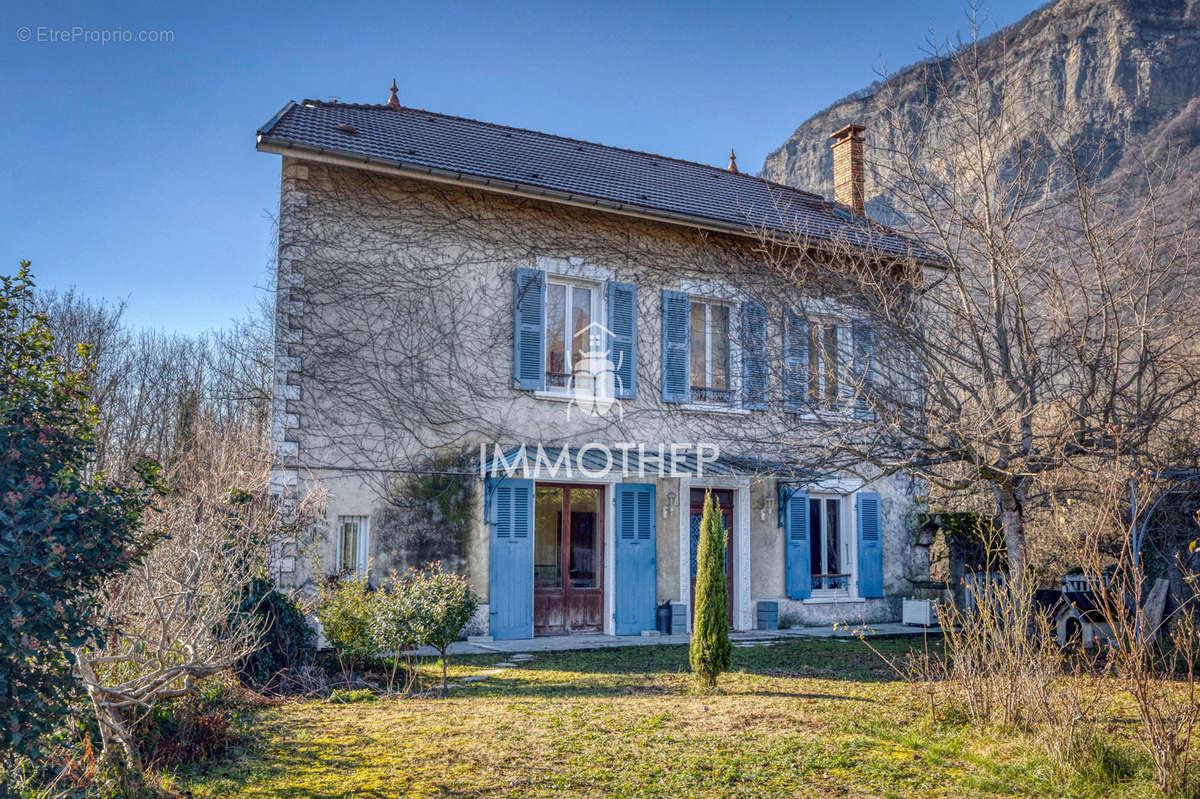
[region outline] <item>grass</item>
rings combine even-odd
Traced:
[[[718,694],[694,691],[683,646],[657,646],[537,655],[534,660],[453,692],[449,699],[415,699],[343,704],[313,701],[260,710],[254,721],[260,742],[238,760],[180,772],[170,780],[179,791],[198,797],[783,797],[806,796],[837,797],[1151,797],[1148,766],[1127,740],[1103,741],[1104,758],[1067,774],[1053,766],[1036,740],[1018,732],[930,720],[922,702],[863,643],[852,640],[798,640],[765,647],[734,649],[733,672],[722,677]],[[453,658],[452,678],[484,671],[502,657]],[[912,642],[884,641],[875,644],[891,654],[901,654]]]

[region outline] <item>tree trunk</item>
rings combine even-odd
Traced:
[[[446,660],[447,656],[447,648],[441,648],[441,655],[442,677],[442,696],[444,697],[448,694],[447,681],[447,664]]]
[[[1008,483],[996,483],[994,487],[999,507],[1001,524],[1004,533],[1010,580],[1014,588],[1022,587],[1025,578],[1026,556],[1026,543],[1024,525],[1025,498],[1023,489],[1019,486]]]
[[[83,649],[75,649],[74,653],[78,670],[82,678],[95,712],[101,736],[102,760],[128,774],[131,778],[140,782],[143,772],[143,766],[137,745],[120,709],[111,706]]]

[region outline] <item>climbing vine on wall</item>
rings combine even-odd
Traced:
[[[459,571],[465,567],[467,535],[476,501],[476,481],[463,456],[456,452],[433,456],[418,464],[415,471],[396,478],[390,486],[378,514],[378,534],[375,538],[375,566],[383,572],[419,567],[433,560],[443,561],[449,571]]]
[[[465,530],[470,521],[473,506],[475,483],[474,475],[468,473],[461,455],[456,453],[434,457],[421,473],[410,477],[402,483],[399,494],[403,504],[416,509],[423,509],[428,523]]]

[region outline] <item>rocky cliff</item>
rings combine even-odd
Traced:
[[[1105,174],[1116,180],[1128,171],[1134,158],[1161,158],[1169,152],[1183,160],[1175,181],[1178,192],[1191,189],[1200,173],[1200,0],[1056,0],[980,42],[984,69],[999,92],[1018,96],[1075,122],[1066,135],[1104,144]],[[894,95],[881,91],[878,83],[852,94],[804,122],[765,162],[761,176],[832,197],[832,161],[828,135],[851,121],[867,125],[868,145],[885,96],[898,97],[900,103],[930,103],[922,78],[928,68],[949,66],[928,61],[909,66],[887,78],[898,90]],[[876,191],[868,174],[867,203]]]

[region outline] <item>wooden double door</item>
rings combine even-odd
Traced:
[[[534,635],[546,635],[603,630],[604,585],[603,572],[604,491],[603,487],[545,483],[538,483],[535,488],[534,505]]]
[[[704,508],[705,495],[709,490],[718,503],[726,532],[725,571],[726,575],[728,616],[731,627],[733,622],[734,594],[733,569],[733,549],[734,535],[733,490],[714,489],[692,488],[690,497],[691,597],[689,612],[695,611],[695,591],[697,568],[697,557],[700,526]]]

